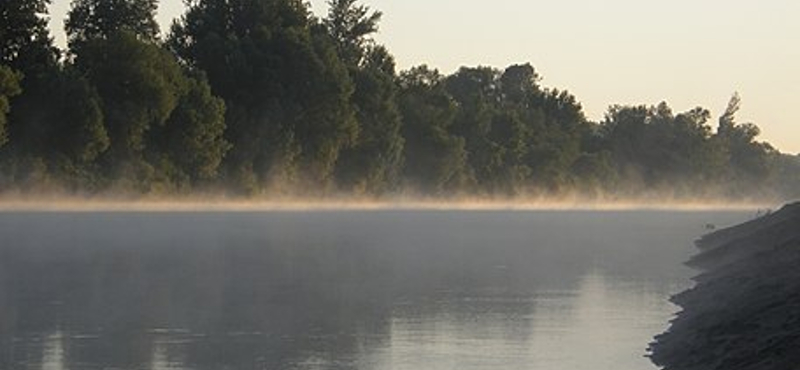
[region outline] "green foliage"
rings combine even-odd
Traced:
[[[708,124],[710,112],[700,107],[675,115],[665,103],[650,107],[642,106],[630,107],[616,106],[612,107],[601,125],[603,148],[611,153],[617,170],[631,190],[640,187],[652,189],[670,190],[679,195],[738,197],[749,194],[769,195],[778,153],[768,144],[755,141],[760,131],[757,126],[750,124],[737,124],[734,117],[741,103],[739,96],[735,94],[719,119],[719,125],[715,133]]]
[[[19,68],[18,59],[34,44],[48,41],[47,20],[41,17],[40,14],[46,14],[50,0],[3,0],[0,4],[0,63]]]
[[[186,63],[207,73],[212,89],[223,97],[228,108],[226,119],[229,129],[227,136],[234,146],[228,165],[231,171],[248,178],[256,177],[260,183],[308,182],[325,189],[331,182],[334,166],[342,149],[353,142],[358,132],[350,99],[354,88],[347,69],[338,54],[334,41],[324,28],[314,24],[305,5],[301,1],[281,0],[232,1],[202,0],[191,3],[184,19],[174,26],[168,43]]]
[[[775,166],[777,151],[768,144],[756,141],[757,137],[760,133],[760,129],[752,123],[736,124],[735,116],[741,106],[741,100],[738,94],[734,94],[731,99],[726,110],[719,119],[719,125],[716,134],[713,138],[720,152],[721,162],[725,167],[723,175],[732,186],[728,187],[732,195],[737,196],[750,193],[765,185],[769,184],[775,171]]]
[[[356,114],[359,132],[357,139],[352,147],[344,149],[337,165],[337,179],[342,187],[360,193],[380,194],[399,185],[403,158],[404,139],[401,134],[402,119],[397,102],[397,89],[394,59],[383,46],[369,47],[365,53],[365,58],[361,66],[351,69],[350,73],[355,85],[355,90],[352,100]]]
[[[0,63],[8,65],[13,69],[22,73],[24,77],[22,84],[22,94],[15,100],[14,104],[17,108],[15,114],[20,115],[14,120],[23,122],[36,121],[36,116],[44,114],[48,110],[40,106],[40,101],[52,101],[53,81],[58,79],[60,68],[59,62],[60,52],[54,45],[47,26],[46,12],[49,1],[37,0],[7,0],[0,3],[0,13],[4,19],[0,24]]]
[[[465,139],[469,167],[473,172],[478,185],[492,192],[496,189],[495,179],[499,181],[499,176],[504,164],[505,148],[495,141],[499,138],[498,127],[493,127],[494,116],[497,111],[500,95],[496,83],[499,72],[491,68],[484,67],[472,68],[462,67],[459,71],[446,79],[446,91],[452,96],[457,107],[453,130],[457,135]]]
[[[361,194],[378,194],[397,187],[400,181],[400,176],[404,141],[400,133],[401,117],[396,101],[397,89],[395,82],[396,76],[394,59],[386,48],[375,44],[371,37],[378,29],[378,24],[382,15],[380,12],[371,12],[369,7],[357,5],[355,0],[330,0],[329,5],[329,13],[322,23],[335,43],[340,57],[348,68],[350,78],[354,85],[354,91],[351,101],[354,111],[359,135],[351,147],[344,148],[337,164],[336,175],[340,187]]]
[[[457,113],[456,101],[445,90],[444,79],[437,70],[432,70],[425,66],[421,66],[402,73],[399,78],[400,92],[398,99],[403,121],[402,132],[406,141],[405,152],[405,168],[404,175],[412,188],[431,194],[442,195],[466,185],[468,181],[465,144],[464,139],[449,132]]]
[[[295,78],[304,78],[312,82],[304,87],[292,86],[296,101],[302,102],[299,109],[305,113],[300,114],[294,125],[294,132],[301,150],[300,155],[300,165],[305,168],[307,184],[325,187],[332,183],[335,166],[341,150],[353,145],[358,135],[358,128],[351,100],[354,89],[347,67],[338,56],[335,46],[329,36],[324,32],[322,27],[314,27],[312,34],[312,48],[296,62],[306,64],[303,69],[294,68]]]
[[[540,86],[541,77],[529,63],[504,68],[464,67],[447,76],[423,65],[398,73],[390,51],[373,40],[383,14],[353,0],[329,0],[330,11],[323,20],[312,17],[308,3],[298,0],[187,0],[188,9],[161,44],[155,16],[157,0],[73,0],[66,26],[70,48],[64,61],[54,46],[44,16],[49,0],[4,0],[0,10],[0,187],[39,191],[58,189],[79,192],[126,191],[134,193],[178,193],[200,188],[229,188],[248,194],[271,192],[324,195],[336,190],[359,195],[381,195],[409,191],[439,196],[463,194],[491,196],[548,195],[575,192],[592,196],[659,194],[729,197],[798,196],[800,161],[758,140],[759,127],[735,121],[742,99],[734,94],[714,131],[709,110],[698,108],[676,114],[665,102],[652,106],[611,106],[602,122],[588,122],[577,99],[568,92]]]
[[[159,28],[155,18],[159,0],[72,0],[72,6],[65,24],[69,44],[73,51],[88,41],[95,39],[108,39],[120,32],[126,32],[144,41],[154,41],[158,38]]]
[[[165,129],[153,140],[163,140],[160,145],[173,161],[178,168],[183,169],[192,181],[209,180],[217,177],[219,168],[224,156],[231,146],[223,137],[226,126],[224,118],[225,112],[224,100],[212,95],[210,87],[204,77],[200,76],[189,79],[188,91],[181,98],[176,108],[171,115]]]
[[[52,43],[44,16],[50,1],[40,0],[8,0],[0,3],[0,62],[25,76],[20,82],[21,93],[9,102],[13,107],[8,116],[7,134],[10,138],[9,153],[41,156],[45,150],[44,140],[52,134],[52,123],[58,114],[52,103],[57,102],[57,94],[60,69],[58,62],[59,53]]]
[[[329,0],[329,13],[324,23],[332,37],[336,40],[341,57],[348,63],[352,65],[359,65],[368,52],[368,45],[371,41],[368,36],[377,32],[382,13],[377,11],[371,13],[369,7],[356,5],[357,0]]]
[[[447,78],[447,89],[457,102],[459,109],[454,125],[454,132],[466,139],[469,164],[479,187],[491,193],[514,194],[531,191],[533,187],[555,192],[569,181],[569,170],[580,154],[580,127],[586,123],[580,106],[572,95],[556,90],[541,90],[537,84],[539,78],[531,65],[512,65],[503,71],[484,67],[460,69],[457,73]]]
[[[48,143],[51,148],[59,148],[60,152],[64,154],[74,163],[86,165],[93,162],[109,148],[110,140],[106,128],[100,98],[90,82],[75,71],[71,69],[64,73],[60,90],[61,96],[59,100],[62,104],[60,118],[57,123],[58,127],[54,136],[55,142]]]
[[[639,179],[632,185],[661,188],[678,188],[692,184],[702,183],[711,155],[709,146],[711,131],[707,124],[710,114],[706,109],[698,108],[675,116],[665,102],[652,107],[641,106],[633,107],[615,106],[611,108],[605,120],[602,124],[607,147],[624,178]]]
[[[9,178],[26,189],[44,189],[53,184],[56,173],[65,184],[77,176],[86,179],[94,177],[88,173],[91,162],[109,146],[97,97],[89,83],[79,75],[59,64],[59,54],[48,34],[47,21],[43,16],[49,1],[9,1],[2,4],[4,17],[10,17],[9,22],[3,24],[3,46],[5,59],[12,65],[17,66],[25,77],[22,82],[22,94],[12,100],[13,108],[9,117],[11,141],[4,160]],[[71,185],[73,189],[93,187],[89,181]]]
[[[0,65],[0,147],[7,143],[8,140],[6,127],[7,123],[6,116],[10,110],[10,98],[11,98],[21,93],[19,83],[22,77],[19,73],[15,72],[6,66]]]
[[[141,159],[146,146],[145,135],[152,127],[164,125],[177,105],[179,98],[186,90],[186,81],[180,66],[171,54],[157,45],[139,40],[136,36],[126,31],[121,31],[107,38],[94,39],[87,42],[76,56],[75,63],[76,68],[86,74],[87,78],[95,87],[100,98],[105,122],[111,141],[109,161],[113,164]]]
[[[547,188],[552,191],[556,191],[579,179],[571,179],[569,170],[581,155],[583,150],[581,146],[582,132],[587,124],[581,106],[573,95],[566,91],[561,91],[555,89],[542,91],[532,95],[531,107],[535,107],[531,115],[541,114],[545,126],[532,126],[534,131],[533,145],[531,151],[532,155],[528,165],[533,169],[535,182]]]

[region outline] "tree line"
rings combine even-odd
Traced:
[[[79,194],[176,194],[208,192],[248,195],[268,194],[381,196],[394,194],[496,196],[581,194],[589,196],[668,195],[679,197],[791,197],[800,195],[800,158],[782,153],[758,139],[758,126],[735,121],[741,101],[735,94],[714,128],[710,112],[702,107],[675,114],[667,104],[610,107],[601,122],[587,120],[576,97],[565,91],[541,86],[541,77],[529,63],[504,68],[463,67],[449,76],[424,65],[398,72],[391,51],[374,40],[382,14],[352,0],[329,0],[329,13],[317,18],[302,0],[189,0],[184,14],[163,34],[155,20],[158,0],[73,0],[65,23],[68,45],[65,51],[56,47],[48,30],[46,17],[49,0],[3,0],[0,11],[0,190],[21,192],[56,191]]]

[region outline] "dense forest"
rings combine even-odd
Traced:
[[[541,77],[530,63],[505,68],[463,67],[449,76],[424,65],[398,72],[390,50],[374,41],[382,14],[352,0],[329,0],[329,13],[319,19],[302,0],[188,0],[186,12],[164,33],[155,20],[158,0],[73,0],[65,23],[68,45],[65,51],[56,47],[47,27],[48,0],[3,0],[0,4],[0,190],[7,193],[116,194],[192,194],[329,196],[333,195],[386,196],[401,194],[433,196],[544,196],[579,194],[589,197],[656,196],[731,199],[800,196],[800,157],[780,153],[767,143],[758,141],[759,127],[735,120],[741,101],[736,94],[716,122],[705,107],[676,113],[666,104],[610,107],[600,123],[587,119],[577,98],[566,91],[540,86]]]

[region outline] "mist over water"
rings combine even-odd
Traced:
[[[5,369],[517,369],[655,369],[643,355],[652,336],[662,332],[675,309],[666,298],[690,285],[691,271],[681,265],[694,252],[692,241],[704,233],[706,224],[729,225],[752,218],[754,210],[696,211],[652,210],[452,210],[330,209],[322,211],[247,211],[181,212],[117,211],[72,212],[0,211],[0,368]]]

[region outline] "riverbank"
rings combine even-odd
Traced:
[[[667,332],[656,337],[651,349],[651,361],[667,370],[693,370],[796,369],[800,361],[800,297],[800,203],[794,203],[749,222],[709,234],[697,241],[700,253],[689,261],[688,265],[702,272],[695,278],[696,286],[673,297],[672,302],[683,308]]]

